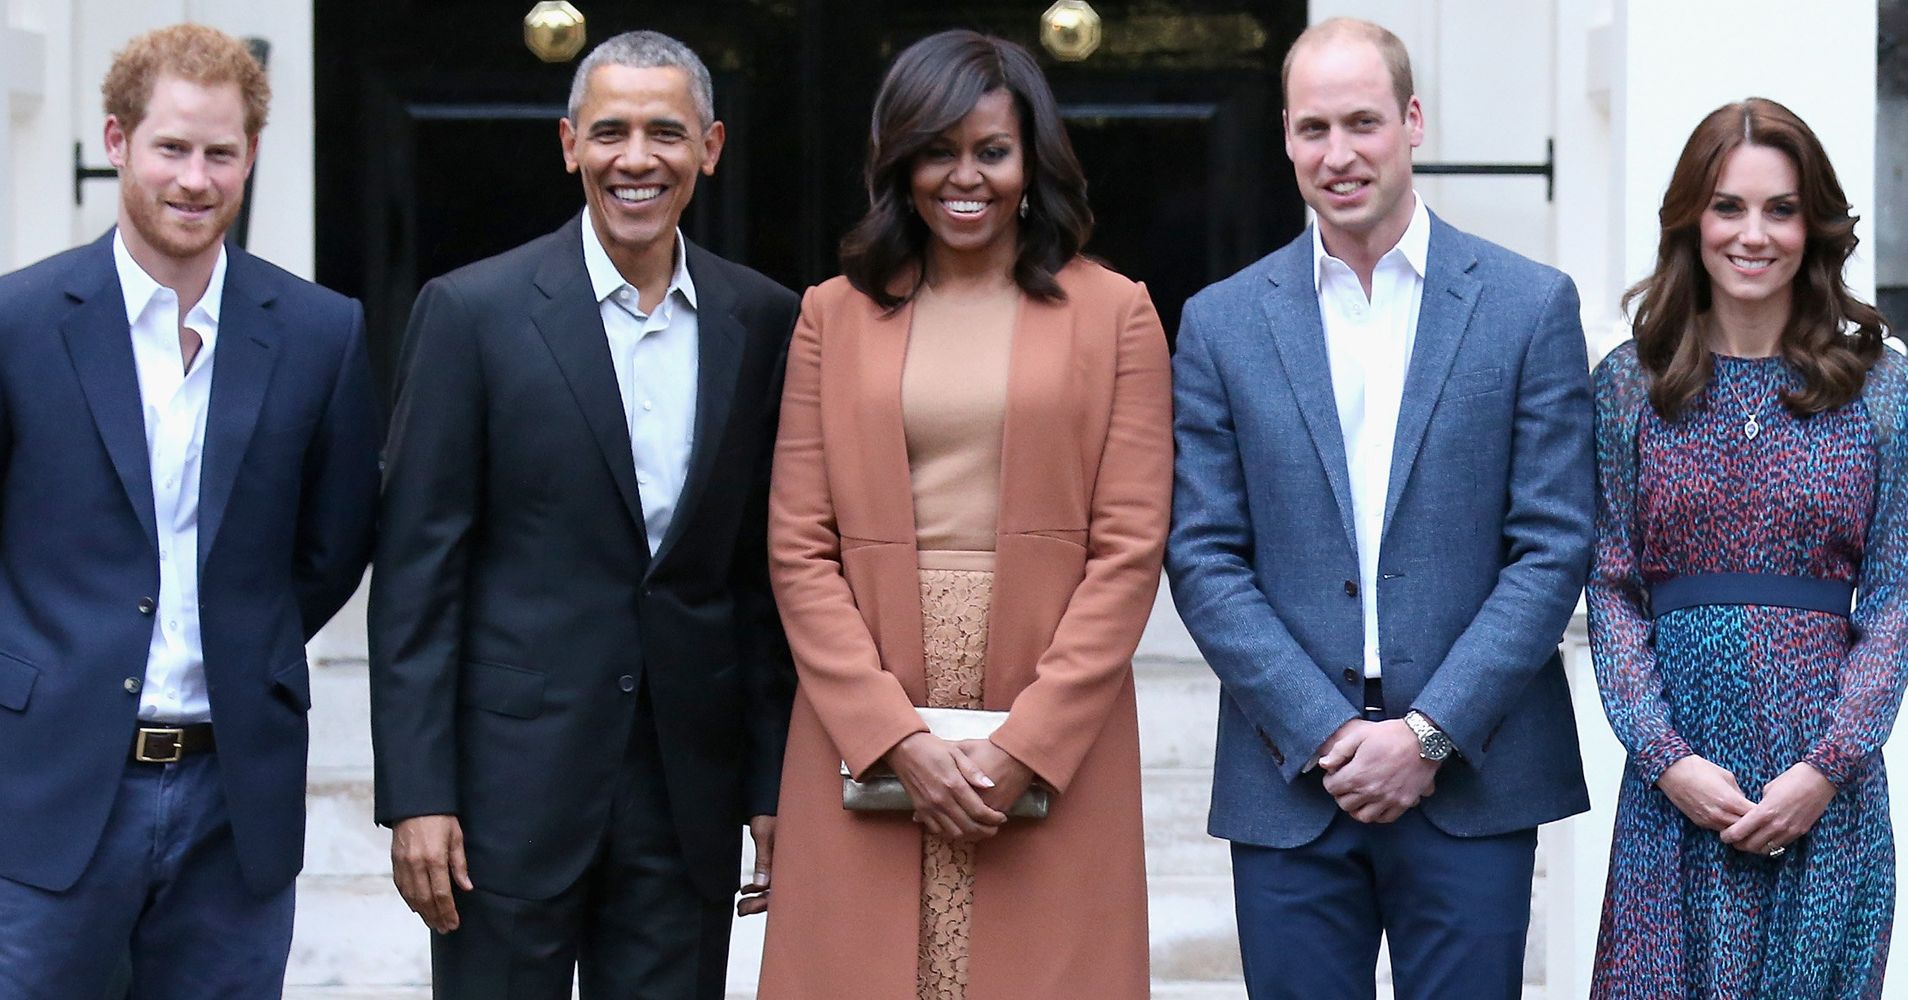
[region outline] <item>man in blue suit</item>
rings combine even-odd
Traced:
[[[1175,358],[1177,485],[1167,564],[1179,613],[1223,684],[1210,833],[1232,841],[1236,903],[1247,987],[1255,1000],[1372,997],[1380,934],[1388,940],[1398,998],[1516,998],[1520,991],[1537,825],[1588,808],[1560,643],[1585,577],[1593,523],[1591,400],[1576,291],[1566,276],[1453,228],[1427,211],[1412,189],[1411,150],[1423,140],[1423,116],[1402,42],[1377,24],[1334,18],[1304,32],[1285,60],[1285,145],[1317,224],[1294,242],[1194,297],[1185,307]]]
[[[100,240],[0,278],[0,817],[0,995],[15,1000],[99,998],[119,956],[131,954],[134,997],[252,1000],[280,995],[292,932],[293,880],[302,863],[309,682],[303,645],[357,588],[370,551],[376,502],[378,426],[357,306],[222,242],[238,211],[270,97],[263,71],[238,41],[204,26],[174,26],[136,38],[117,56],[105,82],[105,147],[119,174],[118,226]]]

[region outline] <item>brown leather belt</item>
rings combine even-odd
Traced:
[[[212,724],[206,722],[171,726],[143,726],[137,729],[131,752],[131,758],[134,762],[161,764],[178,762],[188,755],[211,752],[216,748]]]

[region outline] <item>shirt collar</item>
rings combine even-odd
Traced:
[[[617,290],[629,284],[610,259],[595,230],[589,210],[584,208],[582,224],[584,262],[591,281],[594,297],[599,305]],[[697,293],[686,264],[686,242],[678,226],[674,234],[674,271],[669,285],[665,292],[665,298],[672,292],[680,292],[691,308],[697,308]]]
[[[1414,207],[1410,222],[1396,245],[1380,259],[1380,263],[1395,256],[1404,261],[1421,280],[1426,274],[1430,228],[1428,210],[1423,199],[1413,191]],[[1311,227],[1311,235],[1314,265],[1312,274],[1315,292],[1322,281],[1326,260],[1336,260],[1325,249],[1319,227],[1315,222]]]
[[[136,325],[161,287],[132,257],[120,231],[114,229],[113,252],[129,326]],[[186,317],[187,324],[197,329],[200,324],[191,323],[193,315],[201,316],[213,329],[200,331],[203,341],[209,332],[215,332],[219,320],[228,260],[226,249],[221,245],[211,276],[204,293]]]

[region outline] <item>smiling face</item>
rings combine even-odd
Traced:
[[[1321,233],[1328,250],[1340,258],[1366,249],[1374,259],[1394,246],[1407,227],[1413,212],[1411,150],[1423,142],[1422,111],[1414,95],[1401,110],[1387,67],[1375,44],[1357,37],[1329,37],[1310,44],[1294,55],[1287,81],[1284,139],[1303,200],[1316,212]]]
[[[916,155],[910,177],[912,207],[930,231],[928,254],[930,267],[952,255],[997,258],[1002,269],[1011,269],[1018,246],[1019,205],[1027,187],[1020,116],[1010,93],[1003,88],[985,93],[965,116]]]
[[[135,260],[162,282],[180,270],[211,269],[221,241],[242,206],[245,180],[254,160],[257,142],[245,133],[245,108],[237,83],[207,86],[166,75],[155,79],[144,117],[129,134],[118,117],[109,115],[105,127],[106,151],[120,178],[119,230]]]
[[[1800,202],[1798,171],[1786,153],[1766,146],[1742,145],[1731,151],[1723,161],[1714,191],[1700,218],[1700,259],[1711,283],[1712,307],[1778,309],[1786,319],[1794,282],[1805,254],[1807,229]]]
[[[700,176],[713,174],[722,149],[725,129],[720,121],[702,128],[687,73],[672,67],[634,67],[610,64],[593,69],[574,121],[567,118],[559,124],[566,169],[581,176],[592,223],[602,244],[623,275],[633,280],[643,272],[669,268],[673,256],[675,231]]]

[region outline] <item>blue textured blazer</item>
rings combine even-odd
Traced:
[[[79,879],[101,838],[132,746],[160,579],[149,453],[131,338],[109,234],[96,241],[0,278],[0,817],[0,876],[48,890],[63,891]],[[242,876],[259,893],[286,885],[302,866],[309,682],[304,643],[355,591],[371,551],[378,486],[379,414],[366,358],[362,315],[357,302],[294,277],[240,250],[229,249],[202,455],[198,543],[202,645],[221,774]]]
[[[1569,692],[1558,647],[1585,580],[1595,513],[1591,395],[1577,293],[1566,275],[1466,234],[1433,217],[1420,317],[1398,421],[1379,558],[1379,627],[1387,709],[1397,715],[1415,706],[1440,723],[1463,755],[1443,765],[1422,813],[1447,833],[1469,837],[1524,829],[1589,808]],[[1308,763],[1337,727],[1356,716],[1363,697],[1363,633],[1347,463],[1328,364],[1308,234],[1193,297],[1184,308],[1174,364],[1176,476],[1167,568],[1178,611],[1222,685],[1210,831],[1216,837],[1263,846],[1296,847],[1321,834],[1337,807]]]

